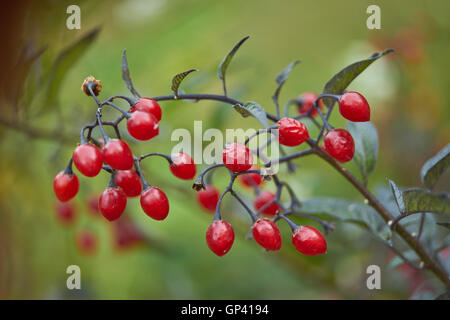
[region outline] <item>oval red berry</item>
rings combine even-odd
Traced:
[[[105,218],[110,221],[114,221],[120,217],[126,208],[127,200],[126,196],[122,189],[118,187],[109,187],[102,193],[99,199],[99,207],[100,211]]]
[[[318,255],[326,253],[327,249],[327,243],[325,238],[322,233],[313,227],[307,226],[300,226],[294,233],[292,237],[292,242],[295,248],[302,254],[311,256],[314,255]]]
[[[77,146],[73,153],[73,162],[75,166],[79,171],[79,172],[88,177],[94,177],[98,175],[102,168],[103,162],[102,155],[99,149],[95,146],[89,143],[85,143]]]
[[[225,221],[221,220],[217,220],[212,223],[208,228],[206,234],[206,240],[207,244],[211,251],[213,251],[216,255],[220,257],[226,254],[231,248],[233,244],[235,235],[233,229],[231,225]]]
[[[139,98],[136,102],[132,107],[130,111],[130,112],[141,111],[146,112],[151,114],[155,117],[157,121],[160,121],[162,117],[162,113],[160,105],[155,101],[149,98]]]
[[[191,156],[185,153],[178,153],[172,157],[172,163],[170,167],[171,172],[177,177],[184,180],[190,180],[194,178],[196,174],[196,166]]]
[[[266,215],[273,216],[278,212],[280,208],[278,204],[276,203],[270,203],[273,202],[276,198],[276,196],[273,192],[269,191],[264,191],[257,195],[257,196],[254,201],[254,207],[256,211]],[[261,208],[263,210],[260,212]]]
[[[150,217],[156,220],[164,220],[168,216],[169,210],[169,202],[167,197],[163,191],[155,187],[151,187],[146,190],[144,190],[141,196],[140,200],[141,206],[144,212]]]
[[[341,162],[348,162],[353,158],[355,150],[355,146],[353,138],[350,133],[346,130],[342,129],[333,129],[328,132],[325,136],[324,141],[324,150],[334,158]]]
[[[307,129],[305,125],[299,121],[295,119],[291,118],[283,118],[278,121],[278,125],[279,139],[280,144],[287,146],[297,146],[303,143],[309,138],[309,134]]]
[[[157,119],[151,114],[147,112],[140,111],[132,112],[130,117],[127,121],[127,129],[131,136],[139,140],[143,141],[151,139],[159,134],[159,127]]]
[[[361,122],[370,121],[370,108],[368,103],[366,99],[360,94],[356,92],[346,92],[340,97],[339,102],[339,110],[342,116],[346,119],[355,122]]]
[[[219,200],[219,192],[217,188],[215,186],[211,185],[207,185],[206,188],[201,190],[197,192],[197,199],[201,206],[206,210],[212,212],[214,212],[216,208],[217,204]]]
[[[143,187],[139,175],[135,171],[131,170],[121,170],[116,173],[114,180],[117,186],[121,188],[128,197],[136,197],[140,195]]]
[[[253,237],[257,243],[267,250],[280,250],[282,242],[280,230],[275,223],[268,219],[259,219],[253,224],[252,229],[252,233]]]
[[[65,202],[71,200],[78,193],[79,187],[79,181],[76,175],[72,173],[72,174],[65,173],[63,172],[58,173],[54,179],[53,184],[54,192],[56,196],[61,202]]]
[[[106,144],[103,149],[103,153],[104,161],[114,169],[121,170],[128,170],[132,168],[134,163],[132,152],[127,143],[122,140],[118,139],[110,139]]]
[[[244,145],[240,143],[232,143],[227,146],[223,151],[222,157],[224,165],[230,170],[234,172],[241,172],[246,171],[250,169],[253,163],[253,155],[249,149]]]

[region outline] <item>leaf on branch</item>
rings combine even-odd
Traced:
[[[278,102],[279,94],[283,85],[284,84],[293,68],[299,63],[300,63],[300,60],[296,60],[291,63],[285,68],[283,70],[276,78],[277,88],[272,98],[273,102],[278,106]]]
[[[42,111],[46,111],[51,106],[56,103],[60,87],[64,78],[70,69],[83,55],[98,36],[100,28],[96,27],[61,52],[58,56],[53,65],[49,74],[46,95]]]
[[[176,74],[173,78],[172,80],[172,84],[171,89],[174,93],[175,96],[178,100],[179,91],[179,87],[182,81],[191,73],[195,71],[199,71],[196,69],[191,69],[184,72]]]
[[[426,212],[441,214],[450,214],[450,198],[449,194],[445,192],[435,193],[425,189],[415,188],[410,188],[412,189],[407,189],[402,192],[402,196],[405,207],[403,213]]]
[[[391,180],[389,180],[390,187],[399,210],[400,214],[403,214],[405,211],[405,205],[403,200],[402,193],[396,184]]]
[[[428,160],[423,166],[421,170],[421,178],[423,183],[427,188],[432,189],[438,180],[441,175],[446,171],[450,164],[450,142],[437,154],[433,157]]]
[[[250,36],[246,36],[238,42],[226,56],[220,64],[218,70],[218,75],[219,79],[224,80],[227,68],[233,57],[237,51],[241,46],[249,37]]]
[[[437,222],[437,225],[444,227],[448,229],[450,229],[450,222]]]
[[[386,224],[371,206],[340,199],[330,198],[313,198],[302,202],[299,212],[318,216],[326,220],[346,222],[352,223],[360,226],[368,230],[380,240],[385,241],[390,238],[391,232]]]
[[[355,143],[355,154],[353,159],[361,172],[365,184],[367,184],[367,179],[368,175],[372,173],[376,166],[378,151],[379,147],[378,138],[378,134],[376,129],[374,125],[370,122],[347,122],[347,129],[351,134],[354,139]]]
[[[136,90],[133,85],[130,75],[127,59],[126,52],[126,50],[124,50],[122,56],[122,78],[130,92],[132,93],[134,97],[138,98],[142,97],[141,96]]]
[[[256,118],[264,127],[264,128],[268,127],[268,125],[266,113],[262,106],[261,106],[255,102],[250,101],[245,103],[244,104],[244,105],[237,104],[232,107],[237,111],[244,117],[252,116]]]
[[[385,55],[394,51],[393,49],[387,49],[380,53],[376,53],[367,59],[356,62],[346,67],[333,76],[325,85],[323,92],[325,94],[342,94],[351,82],[369,66],[375,61]],[[327,107],[330,107],[334,104],[335,100],[326,97],[323,101]]]

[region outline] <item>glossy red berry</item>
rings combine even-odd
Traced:
[[[245,174],[239,175],[238,179],[244,186],[249,187],[256,187],[260,186],[263,182],[263,180],[262,176],[256,173],[247,173]],[[255,166],[253,166],[249,169],[252,170],[257,170],[259,169]]]
[[[356,92],[346,92],[340,97],[339,102],[339,110],[342,116],[346,119],[355,122],[361,122],[370,121],[370,108],[368,103],[366,99],[360,94]]]
[[[250,169],[253,163],[253,155],[251,151],[244,145],[240,143],[232,143],[227,146],[223,151],[223,162],[225,166],[230,170],[234,172],[241,172],[246,171]]]
[[[215,186],[211,185],[207,185],[206,188],[201,190],[197,192],[197,199],[201,206],[206,210],[212,212],[214,212],[216,208],[217,204],[219,200],[219,192],[217,188]]]
[[[267,250],[280,250],[282,242],[280,231],[275,223],[268,219],[259,219],[253,224],[252,229],[252,235],[256,242]]]
[[[89,143],[85,143],[77,146],[73,153],[73,162],[76,168],[84,175],[88,177],[94,177],[99,174],[102,168],[103,162],[102,155],[99,149],[95,146]]]
[[[273,203],[269,205],[268,204],[276,199],[276,195],[273,192],[269,191],[264,191],[257,195],[257,196],[254,201],[254,207],[257,212],[264,207],[266,208],[260,213],[267,215],[274,216],[279,210],[280,209],[278,204],[277,203]]]
[[[75,239],[76,243],[76,246],[80,253],[84,254],[85,255],[91,255],[97,251],[98,246],[98,242],[97,237],[92,231],[88,230],[81,230],[76,233]]]
[[[124,211],[126,207],[127,201],[126,195],[121,188],[117,187],[108,187],[101,195],[99,199],[99,207],[100,211],[104,217],[110,221],[116,220],[121,216]]]
[[[147,112],[141,111],[132,112],[130,117],[127,121],[127,129],[130,135],[136,139],[141,140],[148,140],[158,135],[159,133],[159,127],[157,119],[151,114]]]
[[[63,171],[59,172],[54,179],[53,184],[54,192],[56,196],[61,202],[65,202],[70,200],[78,193],[79,187],[79,181],[76,175],[72,173],[66,173]]]
[[[127,143],[122,140],[118,139],[110,139],[106,144],[103,149],[103,153],[104,161],[114,169],[121,170],[128,170],[132,168],[134,163],[132,152]]]
[[[170,165],[170,169],[173,174],[177,177],[184,180],[190,180],[194,178],[196,174],[196,166],[191,156],[185,153],[178,153],[172,157],[172,165]]]
[[[231,225],[225,221],[221,220],[215,220],[208,228],[206,234],[206,240],[207,244],[211,251],[213,251],[216,255],[220,257],[226,254],[231,248],[233,244],[235,236],[233,229]]]
[[[318,95],[312,92],[305,92],[300,96],[298,106],[298,111],[300,115],[302,115],[307,114],[312,107],[314,102],[317,99]],[[318,114],[317,110],[313,110],[310,115],[314,117],[314,116],[318,115]],[[323,104],[321,100],[320,100],[318,104],[320,109],[323,110]]]
[[[76,219],[76,209],[73,203],[69,202],[57,202],[55,205],[55,211],[57,219],[64,225],[72,225]]]
[[[287,146],[295,146],[299,145],[304,142],[309,138],[309,134],[307,129],[305,125],[299,121],[295,119],[291,118],[283,118],[278,121],[279,139],[280,144]]]
[[[121,188],[128,197],[136,197],[140,195],[142,191],[142,183],[140,178],[138,174],[133,170],[120,170],[115,174],[114,181],[117,186]]]
[[[328,132],[325,136],[324,141],[324,150],[334,158],[341,162],[348,162],[353,158],[355,150],[355,146],[354,141],[350,133],[343,129],[333,129]]]
[[[136,111],[141,111],[146,112],[151,114],[155,117],[157,121],[161,121],[162,113],[160,105],[155,101],[149,98],[139,98],[136,102],[132,107],[130,111],[132,113]]]
[[[292,242],[295,248],[302,254],[311,256],[314,255],[318,255],[326,253],[327,249],[327,243],[325,238],[322,233],[313,227],[307,226],[300,226],[294,231],[292,238]]]
[[[150,187],[142,192],[140,200],[141,206],[144,212],[150,217],[156,220],[164,220],[168,216],[169,210],[169,202],[167,197],[163,191],[156,187]]]

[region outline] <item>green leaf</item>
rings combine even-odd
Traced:
[[[323,92],[325,94],[342,94],[351,82],[369,66],[375,61],[385,55],[394,51],[393,49],[387,49],[380,53],[375,53],[367,59],[356,62],[346,67],[333,76],[325,85]],[[327,107],[331,107],[334,104],[335,100],[326,97],[323,101]]]
[[[437,222],[437,225],[444,227],[448,229],[450,229],[450,222]]]
[[[239,112],[243,117],[253,116],[254,117],[260,122],[261,122],[265,129],[268,125],[267,118],[265,110],[260,105],[255,102],[250,101],[245,103],[242,105],[238,104],[233,106],[235,110]]]
[[[372,173],[376,166],[379,145],[378,140],[378,134],[376,129],[374,125],[370,122],[347,122],[347,129],[351,134],[354,139],[355,143],[355,154],[353,159],[361,172],[365,184],[367,184],[367,179],[368,175]]]
[[[122,78],[130,92],[132,93],[134,97],[138,98],[142,97],[141,96],[136,90],[133,85],[130,75],[127,59],[126,52],[126,50],[124,50],[122,56]]]
[[[278,105],[278,100],[279,94],[283,85],[284,84],[293,68],[300,62],[300,60],[296,60],[291,63],[285,68],[283,70],[276,78],[277,88],[272,98],[273,102]]]
[[[173,78],[172,80],[172,84],[171,88],[174,93],[175,97],[178,98],[179,91],[179,87],[181,83],[185,78],[187,76],[191,73],[195,71],[199,71],[196,69],[191,69],[184,72],[176,74]]]
[[[427,188],[432,189],[438,180],[441,175],[446,171],[450,164],[450,142],[436,155],[428,160],[423,166],[421,170],[421,178],[423,183]]]
[[[100,28],[96,27],[62,51],[58,56],[51,69],[48,80],[47,88],[44,105],[42,111],[46,111],[48,108],[57,103],[57,99],[60,87],[64,78],[70,69],[82,56],[97,37],[100,30]]]
[[[445,192],[435,193],[425,189],[415,188],[410,188],[412,189],[407,189],[402,192],[402,197],[404,205],[404,209],[401,213],[408,214],[406,213],[425,212],[429,212],[441,214],[450,214],[450,198],[449,194]]]
[[[331,198],[313,198],[302,202],[302,205],[299,211],[301,213],[306,213],[312,215],[316,215],[328,220],[354,223],[368,230],[380,240],[385,241],[390,238],[391,232],[386,224],[372,207],[363,204],[352,202],[347,200]]]
[[[389,180],[390,185],[391,189],[393,195],[397,205],[401,215],[405,210],[405,205],[403,200],[402,193],[396,184],[391,180]]]
[[[238,42],[226,56],[220,64],[218,70],[218,75],[219,79],[224,80],[225,78],[226,71],[230,62],[237,51],[241,46],[249,37],[250,36],[246,36]]]

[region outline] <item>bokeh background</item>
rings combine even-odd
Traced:
[[[152,159],[145,162],[143,168],[149,181],[165,190],[171,205],[169,217],[161,223],[150,219],[141,211],[137,198],[129,201],[126,214],[147,241],[128,247],[118,240],[115,227],[99,216],[89,212],[88,200],[102,192],[108,182],[105,173],[91,179],[80,177],[80,192],[73,201],[77,218],[72,225],[62,225],[55,215],[56,200],[52,188],[52,179],[66,164],[79,140],[79,129],[95,117],[96,104],[80,91],[81,81],[90,74],[103,81],[102,97],[118,94],[129,95],[121,78],[121,52],[126,48],[134,86],[145,96],[169,95],[171,78],[177,73],[192,68],[200,69],[182,84],[183,90],[192,93],[221,93],[221,84],[216,75],[217,66],[233,45],[244,36],[251,35],[231,64],[227,76],[229,95],[238,99],[257,101],[269,111],[275,111],[270,99],[276,87],[274,78],[292,60],[303,60],[292,73],[281,94],[281,103],[306,91],[320,92],[326,82],[338,71],[347,65],[386,48],[394,48],[396,52],[374,63],[350,86],[366,96],[372,108],[372,121],[377,126],[380,138],[379,162],[368,186],[373,190],[387,188],[387,176],[403,187],[420,186],[419,172],[423,163],[450,140],[449,109],[450,1],[376,1],[381,8],[381,30],[368,30],[366,9],[372,1],[297,1],[239,0],[217,1],[190,0],[56,1],[14,1],[2,13],[2,82],[0,136],[0,299],[51,299],[56,298],[119,299],[398,299],[433,296],[423,279],[406,268],[388,269],[390,252],[357,227],[338,223],[335,231],[328,236],[328,255],[308,258],[295,252],[290,244],[290,232],[285,224],[280,224],[284,238],[284,246],[280,252],[267,252],[245,237],[250,223],[238,205],[226,197],[222,215],[236,227],[236,240],[232,250],[220,259],[209,251],[203,235],[213,217],[197,206],[190,181],[181,181],[172,176],[163,159]],[[135,153],[168,152],[177,143],[169,141],[174,128],[193,130],[193,120],[203,120],[203,129],[259,126],[255,119],[243,119],[229,106],[212,102],[162,102],[163,114],[159,136],[149,142],[131,144]],[[300,160],[296,175],[281,174],[293,185],[300,199],[323,196],[363,201],[354,189],[328,166],[313,158]],[[93,254],[83,254],[75,245],[76,233],[87,229],[95,235],[99,246]],[[369,291],[366,287],[366,266],[377,263],[382,269],[382,290]],[[73,264],[80,265],[82,273],[82,290],[66,290],[66,267]],[[81,30],[66,29],[67,5],[78,4],[81,9]],[[100,30],[86,50],[68,48],[99,26]],[[218,173],[213,181],[220,188],[226,187],[227,177]],[[331,121],[337,127],[346,125],[336,112]],[[437,189],[449,189],[447,175]],[[248,202],[253,193],[240,187]],[[74,55],[73,59],[63,59],[64,55]],[[353,163],[348,168],[357,172]],[[43,48],[43,54],[33,58]],[[116,115],[108,111],[106,117]]]

